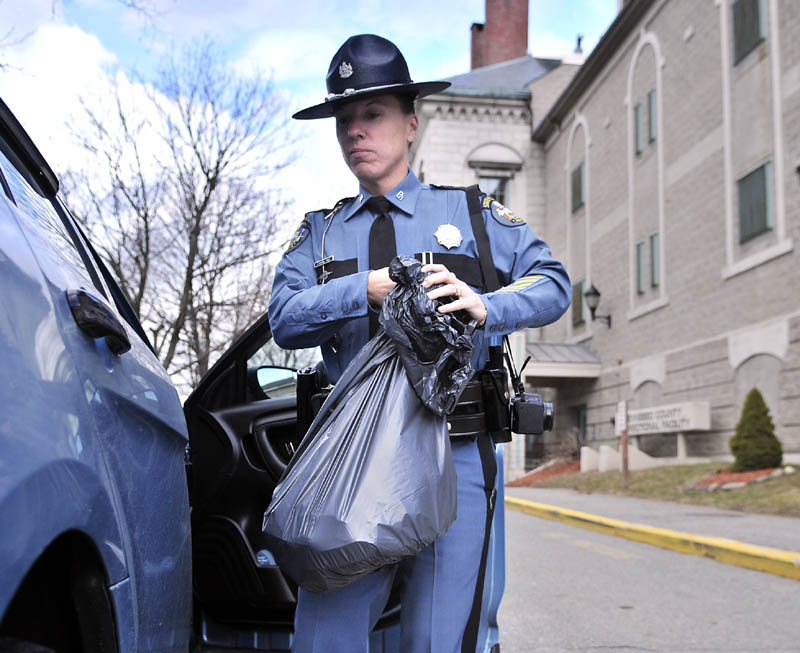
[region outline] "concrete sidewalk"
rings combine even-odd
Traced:
[[[716,508],[601,494],[581,494],[570,490],[546,488],[505,487],[506,507],[550,519],[687,553],[712,557],[720,561],[778,574],[800,580],[800,519],[723,510]]]

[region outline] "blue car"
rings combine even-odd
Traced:
[[[265,314],[217,361],[183,406],[174,387],[154,353],[136,315],[83,232],[59,200],[57,178],[7,106],[0,100],[0,501],[0,651],[87,651],[108,652],[232,650],[289,651],[297,587],[281,573],[263,542],[260,523],[274,487],[300,439],[296,427],[296,371],[264,364],[264,347],[272,346]],[[479,651],[498,650],[495,618],[502,592],[503,566],[502,510],[498,510]],[[396,651],[399,604],[393,596],[374,634],[374,653]]]

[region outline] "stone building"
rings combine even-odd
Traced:
[[[579,54],[560,60],[535,59],[516,48],[499,61],[485,52],[494,41],[480,41],[477,60],[474,37],[498,32],[489,21],[514,4],[527,25],[527,0],[487,0],[486,26],[473,28],[473,63],[492,62],[453,78],[450,90],[420,101],[421,135],[412,154],[414,170],[430,183],[463,184],[477,183],[527,219],[566,264],[575,287],[571,311],[556,324],[513,337],[518,359],[532,354],[524,382],[557,402],[556,430],[545,443],[548,448],[579,441],[595,448],[617,445],[614,420],[619,400],[627,400],[634,443],[642,452],[659,457],[724,457],[747,391],[757,386],[764,396],[788,459],[800,459],[800,260],[793,244],[800,241],[800,4],[792,0],[632,0],[626,3],[585,62]],[[589,311],[584,293],[593,287],[602,293],[597,311]]]

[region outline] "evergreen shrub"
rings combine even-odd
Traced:
[[[775,434],[775,429],[767,406],[761,394],[756,387],[747,394],[740,419],[735,429],[735,435],[730,439],[729,444],[731,451],[735,458],[733,471],[745,471],[780,467],[782,460],[782,446]]]

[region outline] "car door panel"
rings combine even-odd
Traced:
[[[217,410],[207,410],[200,406],[191,407],[186,413],[191,437],[192,521],[195,594],[203,607],[216,619],[222,621],[252,621],[287,626],[291,625],[296,598],[296,586],[284,577],[267,552],[261,528],[263,514],[270,500],[274,488],[289,458],[286,443],[296,441],[295,397],[260,400]]]

